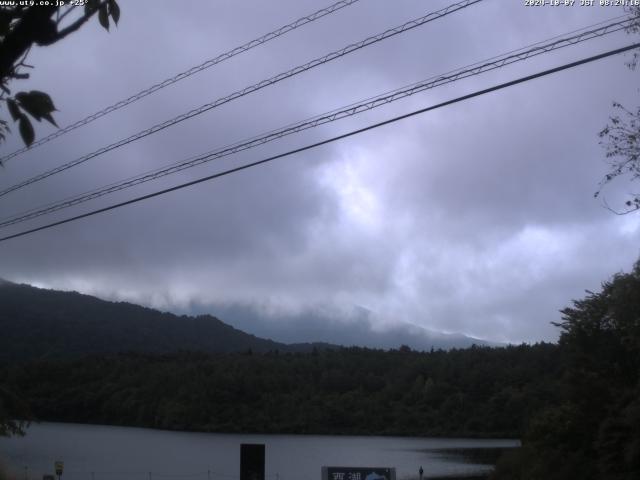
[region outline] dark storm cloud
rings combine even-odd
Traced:
[[[607,121],[613,99],[635,106],[637,73],[627,71],[622,56],[463,103],[217,181],[0,245],[1,277],[58,288],[71,288],[105,297],[133,300],[169,309],[183,309],[194,302],[205,305],[231,302],[269,307],[269,319],[324,306],[349,313],[355,304],[369,308],[377,325],[409,322],[429,328],[506,341],[552,339],[558,334],[548,322],[559,319],[557,311],[613,273],[629,267],[637,256],[638,217],[614,217],[591,197],[606,169],[596,133]],[[528,9],[518,2],[489,1],[243,98],[93,160],[66,173],[0,199],[0,212],[4,216],[125,178],[419,80],[617,15],[621,10],[595,7]],[[123,2],[121,26],[107,34],[95,22],[59,45],[34,51],[31,60],[37,66],[28,87],[50,91],[60,111],[56,117],[62,126],[326,4],[322,2],[200,2],[188,9],[176,2]],[[8,185],[360,39],[442,7],[448,2],[362,0],[356,5],[206,71],[7,163],[0,185]],[[95,202],[102,206],[312,142],[401,113],[627,43],[630,37],[621,34],[424,93],[357,118],[336,123]],[[316,327],[296,324],[301,336],[319,334]],[[13,137],[5,150],[12,151],[20,143]],[[613,200],[617,187],[607,193]]]

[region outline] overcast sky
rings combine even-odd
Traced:
[[[291,327],[305,332],[303,312],[320,309],[347,318],[354,309],[368,308],[378,328],[402,322],[499,341],[556,340],[559,310],[618,271],[628,271],[639,254],[640,215],[615,216],[592,196],[607,168],[597,133],[607,124],[614,99],[634,108],[638,105],[638,73],[627,69],[628,53],[443,108],[266,165],[121,209],[0,244],[0,276],[13,281],[131,301],[174,311],[188,310],[190,305],[251,305],[275,323],[295,316]],[[414,82],[625,13],[618,7],[526,7],[523,0],[488,0],[247,96],[0,199],[1,218],[253,136]],[[121,23],[107,34],[95,20],[57,45],[33,50],[28,61],[35,66],[30,80],[13,84],[14,89],[40,89],[50,93],[59,111],[55,117],[62,127],[166,78],[327,5],[332,0],[224,1],[121,1]],[[448,5],[452,1],[400,0],[362,0],[349,7],[205,71],[12,160],[0,170],[0,187],[5,187],[143,129],[361,39]],[[347,120],[343,120],[40,219],[1,230],[3,235],[106,205],[316,141],[521,76],[637,41],[621,32],[429,91]],[[604,191],[609,204],[618,205],[637,185],[621,180]],[[16,134],[1,148],[6,154],[21,146]],[[52,126],[37,125],[38,138],[54,130]]]

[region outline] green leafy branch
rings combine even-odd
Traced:
[[[11,80],[29,78],[29,74],[21,71],[23,67],[34,68],[24,62],[33,44],[44,46],[56,43],[77,30],[96,14],[100,25],[108,31],[110,26],[110,18],[116,26],[120,18],[120,8],[115,0],[88,0],[79,16],[69,23],[64,20],[68,15],[81,9],[73,6],[57,7],[52,5],[27,7],[23,5],[7,6],[0,6],[0,100],[4,100],[11,117],[17,124],[22,139],[28,147],[36,139],[31,117],[39,122],[43,119],[58,127],[52,115],[56,109],[49,95],[44,92],[34,90],[27,92],[20,92],[12,96],[8,85]],[[6,134],[11,131],[6,120],[0,118],[0,143],[6,139]]]
[[[33,126],[27,114],[39,122],[44,119],[55,126],[58,126],[52,116],[52,112],[57,111],[49,95],[41,91],[33,90],[29,92],[21,92],[16,94],[14,98],[7,98],[6,103],[10,114],[14,122],[18,123],[20,135],[27,146],[31,145],[35,138],[35,134]]]

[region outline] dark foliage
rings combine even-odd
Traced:
[[[604,284],[601,293],[588,292],[586,298],[574,302],[574,306],[563,310],[563,321],[557,325],[562,329],[560,347],[566,362],[562,377],[561,404],[542,410],[532,421],[524,438],[525,448],[500,462],[495,479],[543,479],[624,480],[640,477],[640,262],[631,273],[616,275],[611,281]]]
[[[19,92],[13,96],[9,86],[12,81],[29,78],[29,74],[24,71],[33,67],[25,62],[30,50],[34,45],[45,46],[54,44],[76,31],[97,13],[99,22],[105,29],[109,31],[109,17],[116,25],[120,17],[120,8],[115,0],[87,0],[84,4],[84,8],[72,5],[58,5],[54,2],[21,2],[8,2],[0,6],[0,105],[4,102],[13,121],[17,123],[21,138],[28,147],[35,139],[35,132],[30,119],[34,119],[39,122],[43,119],[57,126],[52,114],[56,109],[49,95],[41,91]],[[10,131],[8,122],[0,118],[0,143],[5,140],[6,133]]]
[[[554,404],[561,362],[558,347],[548,344],[503,348],[474,347],[470,349],[421,353],[406,349],[386,351],[353,348],[296,353],[273,352],[264,354],[246,353],[223,354],[185,353],[166,355],[125,354],[70,360],[44,361],[7,365],[0,370],[0,382],[23,392],[37,418],[42,420],[140,426],[167,429],[225,432],[372,434],[503,437],[519,437],[533,413]]]
[[[4,384],[0,382],[0,436],[23,435],[25,428],[28,424],[31,414],[28,404],[23,395],[19,391]]]

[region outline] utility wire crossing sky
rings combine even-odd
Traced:
[[[277,155],[202,178],[117,204],[60,221],[5,237],[0,237],[0,242],[16,238],[91,216],[172,192],[257,166],[288,156],[299,153],[340,140],[420,114],[482,95],[548,75],[557,73],[561,71],[632,50],[640,47],[640,42],[574,62],[498,85],[438,104],[415,111],[325,140]]]
[[[465,0],[410,21],[340,49],[281,73],[270,78],[236,91],[229,95],[223,97],[153,126],[74,160],[30,178],[0,191],[0,197],[19,189],[37,182],[81,164],[89,160],[158,132],[232,101],[332,61],[356,51],[428,23],[468,7],[484,0]]]
[[[277,38],[287,33],[340,10],[361,0],[342,0],[327,7],[305,16],[275,30],[259,37],[229,51],[223,53],[196,66],[190,68],[171,77],[142,90],[131,96],[56,131],[36,141],[31,144],[0,158],[0,164],[29,150],[35,148],[111,113],[169,86],[236,56]]]
[[[489,62],[463,67],[452,73],[440,75],[412,85],[403,87],[393,92],[383,94],[358,104],[353,104],[336,111],[323,114],[312,119],[273,131],[267,134],[189,159],[166,168],[147,173],[71,198],[1,220],[0,228],[13,225],[98,198],[104,195],[125,189],[175,173],[226,156],[245,150],[256,147],[291,134],[364,112],[417,93],[468,77],[476,75],[561,48],[623,30],[632,24],[632,20],[626,19],[606,24],[595,29],[589,28],[582,32],[547,43],[538,44],[534,47],[492,58]]]
[[[225,3],[200,1],[197,8],[185,9],[176,2],[138,1],[124,7],[118,27],[107,34],[93,21],[64,42],[30,52],[31,78],[11,88],[48,91],[57,105],[56,119],[62,130],[39,124],[37,148],[25,149],[15,134],[7,140],[0,179],[1,278],[48,287],[77,290],[109,299],[127,300],[181,313],[230,313],[222,319],[251,332],[283,341],[330,341],[366,337],[365,332],[410,327],[412,332],[455,332],[498,341],[555,340],[560,310],[617,271],[629,269],[638,254],[639,217],[611,215],[593,195],[608,168],[598,134],[613,113],[613,100],[633,109],[638,105],[637,74],[625,66],[634,53],[612,55],[532,81],[523,79],[600,54],[634,46],[638,36],[626,30],[631,21],[625,9],[598,7],[529,8],[520,3],[491,0],[472,2],[367,0],[338,2],[325,7],[314,0]],[[622,202],[635,186],[621,179],[602,193],[610,205]],[[296,152],[297,156],[262,169],[248,168]],[[192,189],[183,188],[225,175],[225,181]],[[385,124],[374,136],[355,134]],[[73,220],[117,209],[81,223]],[[518,89],[503,86],[521,80]],[[118,208],[136,201],[137,208]],[[395,121],[414,114],[411,122]],[[180,195],[163,195],[182,188]]]

